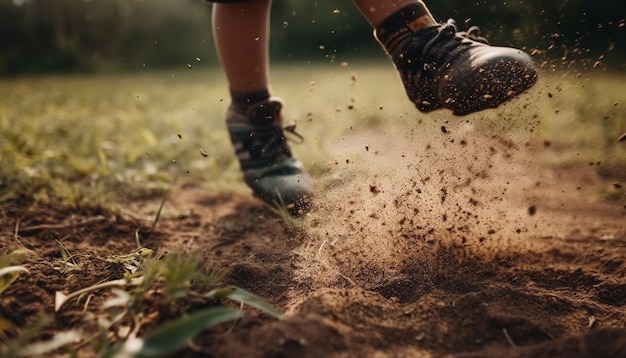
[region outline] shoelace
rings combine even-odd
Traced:
[[[291,141],[295,143],[296,144],[300,144],[304,142],[304,136],[297,132],[296,129],[297,125],[296,124],[294,120],[293,124],[285,126],[283,129],[287,132],[292,134],[298,139],[296,140],[291,139]],[[286,139],[290,140],[289,138]]]
[[[442,63],[447,63],[449,59],[454,57],[461,47],[454,46],[450,48],[450,43],[448,39],[453,39],[459,41],[466,39],[486,44],[488,44],[488,40],[484,37],[480,36],[480,30],[478,26],[473,26],[465,31],[459,31],[455,19],[449,19],[446,23],[441,25],[437,30],[437,34],[426,43],[423,46],[422,53],[438,53],[442,55]],[[431,66],[426,62],[424,65],[424,70],[427,71],[431,70]]]
[[[295,122],[292,124],[284,127],[276,126],[275,131],[271,135],[269,139],[266,144],[262,147],[261,152],[262,154],[268,153],[270,148],[271,148],[276,144],[281,145],[285,145],[284,141],[290,141],[295,143],[300,144],[304,142],[304,136],[296,131],[296,124]],[[295,136],[295,140],[291,138],[286,136],[285,133],[289,133]]]
[[[488,40],[485,37],[481,36],[481,32],[479,27],[475,25],[470,27],[465,31],[459,31],[455,20],[451,18],[444,24],[440,30],[440,33],[445,33],[451,36],[457,35],[458,36],[471,39],[472,40],[483,43],[488,44]]]

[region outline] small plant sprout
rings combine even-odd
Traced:
[[[146,260],[150,259],[153,254],[153,250],[143,247],[136,250],[129,254],[121,255],[113,255],[105,260],[108,262],[122,264],[126,273],[132,277],[134,275],[143,270]]]
[[[79,270],[80,268],[69,251],[59,240],[55,240],[59,249],[61,255],[61,259],[56,262],[60,265],[55,265],[55,268],[60,271]]]
[[[200,260],[177,253],[171,253],[159,259],[152,258],[152,249],[141,248],[130,254],[115,256],[107,260],[136,269],[133,274],[138,277],[115,280],[98,284],[67,294],[57,291],[55,299],[55,311],[59,311],[66,301],[92,291],[106,289],[110,289],[111,297],[105,300],[101,307],[110,314],[109,318],[103,316],[99,318],[99,325],[105,332],[112,332],[115,328],[118,341],[111,346],[104,342],[104,351],[102,357],[122,358],[155,357],[170,354],[179,349],[200,332],[210,326],[237,319],[242,315],[241,311],[219,305],[216,300],[227,299],[256,308],[269,315],[278,319],[282,319],[282,312],[252,293],[236,287],[220,287],[223,275],[203,272],[200,266]],[[211,306],[162,324],[143,337],[136,336],[151,313],[146,314],[142,299],[154,295],[159,295],[171,302],[193,302],[201,304],[211,303]]]
[[[219,274],[205,273],[200,267],[200,259],[188,256],[178,253],[172,253],[165,256],[159,263],[159,270],[165,293],[172,299],[178,299],[188,297],[193,288],[194,292],[210,287],[214,287],[222,281],[223,275]]]

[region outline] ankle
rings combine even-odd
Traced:
[[[231,88],[230,93],[231,99],[231,103],[230,107],[237,113],[244,115],[246,115],[250,107],[255,104],[262,101],[269,99],[270,95],[269,90],[266,89],[258,91],[250,92],[245,92],[233,90]]]
[[[438,24],[424,4],[421,2],[417,2],[401,9],[393,13],[389,16],[376,28],[375,35],[388,54],[392,54],[397,47],[406,39],[414,33],[429,27],[437,26]]]

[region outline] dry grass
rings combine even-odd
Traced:
[[[148,196],[165,192],[174,181],[187,177],[201,179],[208,185],[221,190],[244,190],[222,119],[229,101],[223,75],[218,71],[190,71],[143,73],[100,76],[24,78],[3,81],[0,86],[0,155],[4,163],[0,168],[0,187],[4,188],[0,199],[24,194],[44,198],[60,198],[70,203],[92,202],[105,203],[127,195]],[[273,68],[274,92],[285,100],[285,123],[295,122],[306,138],[305,144],[292,146],[311,172],[324,184],[331,185],[333,178],[324,176],[333,162],[349,160],[358,153],[346,153],[345,158],[331,158],[325,148],[338,145],[353,132],[366,128],[380,128],[381,134],[418,128],[426,136],[444,126],[467,123],[481,130],[507,134],[521,142],[544,143],[553,149],[546,160],[555,165],[594,164],[609,175],[622,175],[626,156],[626,146],[616,140],[626,129],[626,100],[621,77],[600,73],[577,77],[566,74],[544,74],[539,84],[515,104],[469,117],[455,118],[444,111],[421,115],[407,100],[396,73],[390,64],[345,64],[286,66]]]

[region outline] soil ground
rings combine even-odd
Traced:
[[[242,319],[206,330],[176,356],[262,357],[626,357],[626,202],[602,199],[601,192],[621,186],[619,179],[601,178],[593,166],[561,168],[547,165],[539,157],[554,150],[547,145],[531,145],[497,137],[482,137],[466,124],[443,129],[431,142],[416,142],[413,133],[389,133],[384,137],[367,131],[354,133],[331,149],[333,156],[321,185],[314,210],[301,219],[301,228],[289,225],[247,192],[229,194],[213,192],[197,181],[181,181],[169,195],[154,233],[146,236],[162,198],[126,201],[116,210],[57,207],[25,200],[4,201],[0,210],[1,254],[16,248],[18,242],[37,253],[26,262],[31,274],[22,276],[3,294],[0,314],[19,327],[46,313],[54,316],[53,323],[43,335],[70,328],[81,328],[86,310],[95,309],[102,298],[70,303],[54,315],[54,291],[70,292],[96,283],[121,277],[120,269],[95,258],[135,250],[135,232],[139,227],[143,245],[163,254],[177,250],[200,257],[206,268],[229,271],[226,282],[257,294],[285,312],[285,318],[279,321],[247,306]],[[83,265],[83,271],[67,274],[54,269],[51,263],[60,256],[55,240],[61,241]],[[158,323],[177,313],[154,302],[150,316]],[[346,159],[346,149],[361,154]]]

